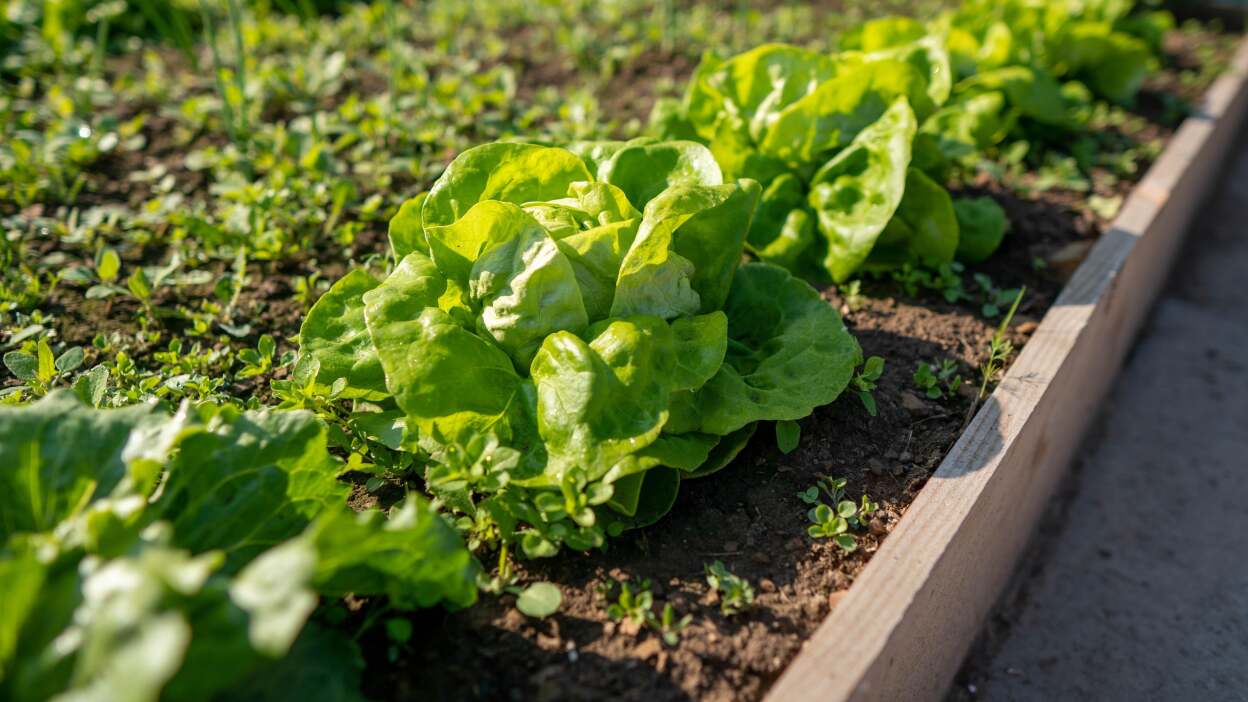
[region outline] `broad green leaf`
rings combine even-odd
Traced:
[[[396,215],[390,220],[388,228],[388,238],[392,256],[397,263],[410,253],[417,252],[429,255],[429,247],[425,236],[422,209],[428,193],[422,192],[414,197],[404,201]]]
[[[267,700],[296,699],[302,702],[364,702],[360,687],[364,665],[363,656],[356,642],[338,632],[313,623],[305,627],[288,654],[279,661],[260,668],[245,680],[230,688],[225,694],[228,699],[249,700]]]
[[[676,500],[681,480],[681,472],[672,468],[658,467],[640,474],[641,483],[636,501],[636,506],[630,516],[613,511],[605,511],[604,520],[612,531],[641,528],[654,524],[670,511]]]
[[[734,184],[717,186],[672,186],[647,204],[639,231],[621,266],[611,316],[647,314],[667,319],[720,309],[727,294],[735,270],[739,263],[752,216],[761,190],[755,181],[743,180]]]
[[[449,225],[464,216],[472,206],[482,201],[495,200],[519,205],[524,203],[548,201],[564,197],[573,182],[594,180],[579,156],[561,148],[519,143],[498,142],[474,147],[458,155],[430,190],[422,209],[422,218],[427,234],[430,227]]]
[[[719,443],[709,452],[707,459],[694,470],[684,475],[686,479],[702,478],[713,474],[721,470],[732,462],[746,446],[757,429],[758,423],[754,422],[723,436]]]
[[[8,351],[3,358],[4,364],[15,377],[23,381],[29,381],[38,379],[38,359],[33,355],[20,351]]]
[[[143,489],[154,476],[142,468],[141,474],[133,472],[125,450],[133,436],[140,437],[169,423],[168,417],[151,405],[137,405],[117,410],[95,411],[83,404],[70,390],[60,390],[50,394],[35,404],[23,407],[0,407],[0,542],[16,533],[48,531],[95,500],[119,491]],[[151,451],[162,450],[153,443]]]
[[[106,283],[111,283],[116,279],[120,271],[120,258],[116,251],[110,247],[105,247],[101,249],[96,258],[96,271],[100,280]]]
[[[786,420],[775,422],[775,429],[777,446],[783,454],[791,453],[799,445],[801,433],[800,425],[796,421]]]
[[[761,141],[765,129],[785,108],[810,95],[814,88],[837,75],[837,63],[831,56],[784,44],[766,44],[722,62],[704,57],[705,70],[700,66],[695,76],[696,90],[688,96],[690,117],[702,132],[702,125],[713,123],[721,111],[727,110],[741,117],[749,126],[749,132],[755,141]]]
[[[660,140],[653,137],[644,136],[625,141],[616,140],[576,141],[566,146],[567,150],[580,157],[591,174],[598,174],[600,169],[604,165],[620,150],[630,146],[654,143]]]
[[[387,386],[409,419],[408,430],[416,429],[421,436],[440,435],[453,442],[493,428],[505,433],[509,428],[509,415],[519,411],[522,400],[521,378],[516,372],[511,360],[503,350],[461,326],[445,312],[433,307],[426,308],[415,317],[409,316],[410,304],[393,297],[384,282],[372,298],[366,301],[369,330],[385,371]]]
[[[562,598],[560,590],[555,584],[548,582],[537,582],[526,587],[519,595],[516,602],[516,607],[525,615],[536,618],[544,618],[556,612],[560,605]]]
[[[9,662],[16,653],[19,635],[26,620],[39,607],[49,566],[37,556],[34,548],[26,548],[11,542],[0,555],[0,682],[8,676]]]
[[[77,369],[81,366],[84,359],[84,352],[81,346],[73,346],[63,352],[60,356],[56,358],[54,365],[58,373],[66,373],[71,372]]]
[[[437,268],[448,280],[453,280],[466,290],[475,264],[482,254],[500,245],[523,236],[530,236],[536,233],[545,234],[545,230],[534,219],[515,204],[490,200],[477,203],[453,223],[443,226],[426,226],[426,234],[431,252],[431,257]]]
[[[1108,22],[1077,22],[1065,27],[1058,37],[1055,55],[1060,63],[1074,74],[1085,78],[1090,88],[1098,94],[1118,103],[1127,103],[1133,100],[1145,78],[1157,65],[1152,51],[1146,43],[1130,35],[1114,31]]]
[[[591,329],[592,339],[589,344],[567,331],[548,335],[532,364],[532,375],[537,391],[537,424],[549,456],[547,474],[560,479],[572,468],[584,470],[589,481],[597,480],[624,458],[655,441],[667,419],[667,401],[672,389],[675,361],[675,342],[668,324],[655,317],[641,316],[605,321]]]
[[[589,322],[573,267],[554,240],[527,214],[515,206],[505,205],[506,210],[498,215],[528,220],[526,224],[514,226],[514,236],[481,252],[473,264],[468,283],[469,296],[481,306],[480,327],[510,355],[519,369],[527,369],[545,336],[562,329],[579,333]]]
[[[587,316],[590,321],[601,320],[609,315],[615,297],[616,283],[623,258],[635,239],[641,218],[609,223],[559,239],[557,244],[571,265]]]
[[[953,79],[950,57],[943,40],[936,36],[927,36],[910,43],[899,44],[879,50],[868,49],[871,53],[866,57],[870,60],[898,60],[913,66],[924,79],[927,95],[933,108],[944,104],[951,94]]]
[[[917,169],[911,168],[907,171],[905,191],[894,217],[880,236],[867,261],[867,266],[873,268],[891,268],[907,262],[929,267],[933,267],[952,261],[958,246],[959,236],[958,222],[950,195],[946,189]]]
[[[675,364],[672,390],[679,391],[696,390],[714,375],[722,364],[727,347],[727,319],[723,312],[717,311],[703,315],[673,320],[671,325],[675,346]]]
[[[753,138],[749,135],[746,123],[739,117],[733,114],[725,113],[715,123],[708,146],[720,166],[726,180],[750,178],[765,184],[792,171],[791,166],[783,160],[760,152]]]
[[[908,111],[912,105],[911,122],[916,114],[923,118],[932,111],[932,103],[926,92],[926,80],[911,64],[898,60],[884,59],[867,61],[863,60],[856,66],[844,69],[837,77],[822,84],[808,96],[786,108],[770,125],[759,143],[762,152],[795,164],[811,163],[822,155],[850,144],[860,132],[879,121],[894,108],[899,98],[906,98]]]
[[[378,286],[377,280],[364,270],[356,269],[337,281],[310,309],[300,328],[300,348],[302,357],[315,360],[319,364],[316,377],[317,384],[327,389],[340,379],[345,379],[345,388],[339,396],[345,398],[383,399],[387,396],[381,364],[373,347],[364,318],[364,294]]]
[[[174,526],[173,545],[198,553],[215,548],[227,554],[226,571],[233,572],[269,547],[296,535],[322,511],[345,504],[349,488],[336,480],[342,464],[327,453],[327,430],[311,413],[298,411],[245,412],[236,417],[225,415],[209,424],[209,430],[185,437],[157,497],[147,512],[148,519],[164,519]]]
[[[823,166],[813,178],[809,201],[817,216],[822,245],[827,247],[823,257],[824,266],[835,282],[842,282],[855,272],[868,257],[877,239],[901,202],[905,187],[907,166],[910,159],[910,147],[916,128],[914,115],[905,100],[897,100],[879,120],[861,132],[847,148]]]
[[[729,298],[724,308],[729,321],[729,344],[724,366],[697,394],[703,432],[726,435],[758,420],[797,420],[810,414],[814,408],[833,402],[845,388],[862,357],[857,343],[845,328],[836,310],[823,301],[815,290],[783,269],[765,263],[748,263],[738,269]]]
[[[997,91],[987,91],[958,100],[944,107],[931,116],[921,127],[921,133],[933,136],[943,156],[951,161],[972,165],[984,149],[1001,141],[1013,126],[1017,113],[1006,109],[1006,101],[1004,93]]]
[[[686,472],[692,471],[704,464],[720,440],[719,436],[694,432],[675,434],[664,432],[652,443],[617,463],[603,478],[604,482],[610,483],[614,489],[609,505],[618,512],[629,515],[634,513],[640,489],[641,475],[654,468],[662,466]]]
[[[1059,127],[1068,127],[1072,126],[1066,103],[1059,84],[1050,74],[1040,69],[1021,66],[1011,66],[977,74],[957,84],[954,89],[956,95],[969,96],[979,95],[985,92],[999,91],[1005,94],[1010,105],[1018,110],[1020,114],[1041,123]]]
[[[855,50],[871,52],[909,44],[922,38],[928,33],[920,22],[912,18],[900,16],[889,16],[868,21],[845,33],[839,40],[839,48],[843,50]]]
[[[722,173],[711,152],[701,144],[689,141],[667,141],[626,146],[613,154],[610,159],[599,167],[597,175],[600,180],[620,188],[634,207],[644,208],[646,204],[670,186],[679,185],[703,185],[712,186],[724,184]]]
[[[747,248],[760,259],[793,270],[799,267],[803,256],[815,241],[814,219],[806,208],[806,189],[800,180],[792,174],[783,174],[772,181],[763,193],[747,239]]]
[[[375,510],[358,513],[345,509],[325,512],[301,539],[303,546],[314,549],[316,562],[311,582],[324,595],[341,596],[350,593],[365,596],[386,595],[393,604],[403,608],[427,607],[440,603],[464,608],[474,603],[477,595],[476,576],[481,567],[467,550],[457,532],[421,496],[409,495],[404,502],[390,511],[389,518]]]
[[[991,197],[982,196],[974,198],[957,198],[952,201],[959,228],[959,235],[956,257],[960,260],[970,263],[977,263],[987,259],[1000,245],[1010,224],[1004,211]]]

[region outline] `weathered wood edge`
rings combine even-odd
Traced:
[[[1134,189],[1120,213],[1069,282],[1002,381],[857,580],[768,693],[767,702],[798,700],[938,700],[944,693],[1009,576],[1038,519],[1111,384],[1166,276],[1193,215],[1203,204],[1235,140],[1248,105],[1248,39],[1244,39],[1227,70],[1206,93],[1200,110],[1183,123],[1154,165]]]

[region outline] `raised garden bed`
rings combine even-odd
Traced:
[[[1122,184],[1126,204],[1110,224],[1079,210],[1076,196],[1058,190],[1023,199],[987,182],[973,191],[992,194],[1006,207],[1014,227],[1008,247],[976,270],[1031,290],[1010,335],[1023,351],[991,397],[967,423],[973,400],[963,395],[939,404],[915,394],[908,372],[916,363],[954,357],[965,374],[978,365],[995,324],[966,306],[873,292],[854,305],[829,290],[867,355],[883,355],[894,370],[880,385],[880,415],[869,421],[849,396],[802,422],[805,441],[789,456],[758,440],[713,481],[691,482],[665,521],[589,560],[573,556],[521,565],[523,577],[560,582],[565,598],[560,614],[546,621],[525,620],[506,597],[459,614],[424,613],[417,622],[430,636],[412,657],[375,669],[366,689],[395,700],[430,688],[448,699],[465,690],[478,697],[555,698],[602,695],[628,699],[911,699],[936,698],[945,689],[1093,415],[1158,287],[1191,213],[1198,206],[1242,117],[1246,52],[1241,48],[1194,114],[1175,132],[1152,126],[1170,142],[1138,185]],[[852,495],[868,491],[885,511],[854,555],[804,537],[805,507],[794,496],[824,474],[847,477]],[[606,581],[649,579],[654,597],[700,613],[673,649],[654,638],[633,638],[606,619],[597,587]],[[721,617],[703,577],[702,564],[717,559],[757,585],[756,610],[738,621]],[[1046,253],[1075,271],[1035,270],[1033,259]],[[1082,265],[1062,260],[1065,252],[1091,249]]]
[[[813,696],[823,700],[858,696],[888,699],[934,696],[942,690],[1072,449],[1083,424],[1112,375],[1148,303],[1191,208],[1195,207],[1242,109],[1239,82],[1245,68],[1243,51],[1193,119],[1175,133],[1185,101],[1197,102],[1211,72],[1205,69],[1226,59],[1228,38],[1198,27],[1188,27],[1154,46],[1166,56],[1166,69],[1150,75],[1133,109],[1116,111],[1076,90],[1069,103],[1063,95],[1055,102],[1081,111],[1070,121],[1062,112],[1016,133],[1044,142],[1071,125],[1099,125],[1097,134],[1075,131],[1083,140],[1049,162],[1047,147],[1009,159],[1000,132],[990,157],[951,189],[956,198],[984,196],[1002,209],[1012,226],[1004,247],[990,259],[963,269],[945,268],[936,281],[930,269],[897,267],[839,287],[825,286],[818,292],[839,311],[867,357],[879,356],[888,362],[874,394],[879,416],[852,390],[806,417],[812,405],[829,402],[842,388],[802,408],[765,416],[752,443],[712,480],[686,475],[674,509],[660,523],[612,536],[603,552],[591,551],[590,542],[562,542],[569,547],[553,558],[515,559],[513,572],[503,543],[528,552],[533,545],[510,538],[548,534],[532,519],[506,535],[495,512],[480,531],[462,518],[471,511],[436,490],[437,469],[451,463],[437,434],[420,425],[419,438],[432,438],[434,448],[398,444],[405,434],[390,425],[361,439],[351,422],[378,411],[405,414],[406,422],[428,419],[404,405],[389,368],[353,363],[360,358],[399,368],[426,347],[394,345],[382,359],[379,338],[413,344],[399,332],[383,338],[361,306],[335,308],[314,323],[308,308],[332,280],[373,287],[382,279],[402,285],[451,272],[426,273],[448,261],[404,257],[386,258],[381,228],[401,200],[417,188],[407,181],[419,170],[422,186],[440,165],[436,160],[400,175],[387,171],[369,186],[386,190],[361,205],[345,167],[316,159],[334,179],[334,186],[309,185],[303,193],[313,203],[288,220],[252,208],[242,232],[254,238],[229,242],[241,220],[232,209],[206,210],[200,200],[209,180],[224,203],[255,196],[275,213],[286,212],[279,203],[301,184],[309,162],[284,135],[306,123],[293,115],[316,108],[288,95],[252,111],[277,126],[260,136],[242,135],[227,124],[228,138],[204,118],[193,131],[178,119],[127,123],[133,138],[123,152],[91,161],[77,185],[62,192],[36,178],[35,187],[0,202],[0,213],[14,221],[17,248],[3,252],[23,267],[12,271],[19,284],[31,284],[14,303],[24,328],[11,324],[5,363],[12,371],[0,390],[6,403],[20,404],[60,386],[72,386],[81,400],[97,407],[131,405],[158,397],[205,403],[193,427],[169,442],[151,446],[156,463],[164,466],[160,489],[152,492],[155,476],[98,487],[101,457],[90,455],[92,440],[65,441],[64,435],[102,415],[76,401],[65,388],[39,406],[0,410],[0,455],[20,456],[32,470],[0,475],[18,488],[6,490],[13,507],[1,533],[17,530],[0,564],[0,587],[20,586],[22,596],[8,636],[0,636],[0,665],[7,666],[17,647],[18,668],[0,667],[0,691],[37,699],[85,680],[112,683],[73,649],[74,637],[61,637],[71,647],[54,650],[52,635],[81,611],[75,597],[86,577],[100,576],[99,564],[138,563],[140,555],[153,554],[150,564],[202,555],[206,580],[173,584],[179,595],[167,600],[144,600],[148,615],[136,622],[145,625],[163,613],[182,623],[202,647],[183,661],[177,647],[166,647],[160,675],[178,674],[165,692],[170,699],[207,697],[221,690],[280,688],[315,667],[328,678],[321,694],[338,684],[379,699],[439,698],[524,699],[586,698],[727,700]],[[949,95],[922,102],[938,90],[934,60],[924,63],[929,44],[905,43],[867,54],[899,75],[927,69],[923,90],[907,93],[873,121],[901,134],[892,116],[909,114],[910,132]],[[811,533],[808,512],[812,484],[826,478],[844,479],[845,498],[869,495],[876,502],[840,544]],[[987,402],[978,391],[980,370],[997,325],[1022,354]],[[708,580],[716,560],[753,585],[755,596],[749,611],[733,616],[721,609],[723,597]],[[82,494],[52,491],[41,501],[42,443],[65,446],[80,460],[46,468],[66,471]],[[315,388],[322,366],[300,366],[315,343],[347,338],[352,361],[339,365],[345,375],[327,375],[323,388]],[[514,491],[560,521],[575,510],[598,506],[597,519],[616,519],[601,502],[550,505],[562,484],[537,483],[543,494]],[[265,470],[264,492],[187,488],[208,464],[220,471],[221,485]],[[302,436],[286,446],[286,467],[267,465],[255,455],[213,459],[255,441]],[[102,209],[85,211],[86,227],[78,228],[78,206],[127,202],[156,216],[155,224],[136,216],[117,229]],[[895,143],[907,156],[896,157],[908,191],[914,170],[918,193],[943,190],[943,175],[925,176],[910,158],[911,139]],[[647,593],[645,625],[609,611],[623,584]],[[281,488],[289,484],[283,470],[305,470],[323,506],[304,508],[302,498]],[[476,554],[484,560],[501,552],[496,580],[476,579],[477,566],[459,539],[486,544]],[[229,516],[267,514],[259,542],[282,544],[258,557],[247,518],[215,519],[227,509]],[[201,627],[206,602],[234,608],[233,627]],[[116,421],[171,422],[161,409],[108,410]],[[513,131],[481,119],[482,133],[445,146],[447,159],[471,143]],[[459,535],[411,492],[431,489],[461,529]],[[204,664],[217,635],[241,662],[229,668]],[[803,310],[839,330],[835,317],[805,286],[797,285],[808,300]],[[344,19],[352,27],[388,24],[389,3],[382,3],[372,16],[365,12]],[[317,413],[326,423],[314,421],[310,412],[237,415],[234,410],[263,408],[280,402]],[[108,521],[111,502],[91,503],[106,496],[119,505],[141,505],[141,513],[128,512],[125,525]],[[100,508],[98,525],[118,528],[77,542],[78,534],[91,534],[81,510]],[[575,345],[573,336],[591,334],[580,322],[541,332]],[[872,237],[894,220],[902,227],[918,226],[896,201]],[[382,141],[426,154],[428,144],[409,144],[386,123]],[[1167,138],[1171,143],[1146,179],[1134,188],[1135,170],[1153,161]],[[121,456],[121,444],[109,438],[112,475],[131,459]],[[53,585],[72,595],[64,601],[43,601],[34,594]],[[584,152],[563,152],[571,170],[594,165]],[[845,375],[844,358],[838,358],[839,370],[810,375],[811,385]],[[1015,288],[1026,286],[1020,307],[1001,320]],[[667,46],[632,62],[645,67],[672,53]],[[653,329],[667,331],[667,320],[690,321],[690,310],[659,318]],[[367,402],[343,401],[346,375]],[[458,607],[476,600],[476,605],[452,613],[440,608],[410,611],[442,601]],[[425,205],[415,241],[430,248]],[[393,263],[425,265],[418,275],[395,275]],[[279,636],[258,626],[242,632],[249,616],[253,623],[283,623]],[[915,368],[929,363],[948,372],[921,380]],[[340,155],[346,163],[367,162],[368,147]],[[482,342],[481,327],[460,322],[463,331],[488,346],[502,337]],[[177,205],[174,188],[195,200],[189,215]],[[842,202],[813,203],[809,212],[836,213]],[[688,77],[693,58],[670,65],[675,77]],[[254,174],[265,178],[264,193],[245,194]],[[385,320],[397,329],[412,318],[403,309]],[[133,188],[121,187],[120,175],[140,168]],[[676,434],[722,434],[702,424],[695,430],[671,429]],[[173,277],[187,254],[198,270]],[[166,530],[150,530],[137,542],[138,527],[164,521]],[[701,262],[726,249],[701,243]],[[801,415],[799,444],[790,423],[772,421]],[[524,602],[522,587],[538,581],[545,586]],[[544,556],[557,547],[540,541],[529,555]],[[351,139],[339,139],[320,155],[351,147]],[[535,199],[552,210],[564,192]],[[334,304],[336,287],[322,297],[321,313]],[[666,145],[701,158],[706,148]],[[40,543],[66,549],[52,563],[49,548],[33,548]],[[378,125],[370,122],[353,134],[375,136]],[[747,313],[746,332],[767,326]],[[859,141],[837,143],[835,161]],[[255,597],[256,593],[278,593],[276,581],[290,590],[280,597]],[[974,80],[959,99],[980,97]],[[385,297],[354,292],[367,306]],[[790,337],[786,349],[818,345]],[[820,180],[797,168],[805,188]],[[552,615],[551,589],[561,593],[562,602]],[[724,266],[732,277],[738,255],[733,252]],[[998,374],[987,370],[983,387],[993,387]],[[412,103],[390,96],[387,110]],[[666,608],[675,616],[662,625],[656,616]],[[143,575],[155,582],[166,575],[158,568]],[[281,617],[265,617],[285,605],[295,607]],[[390,88],[403,81],[391,63]],[[281,567],[280,557],[295,559],[300,568]],[[681,464],[657,462],[670,476]],[[167,679],[154,676],[150,688],[158,692]],[[998,88],[1020,78],[1007,70]],[[178,150],[193,145],[205,148],[183,157]],[[622,112],[641,116],[636,99]],[[256,163],[235,159],[238,153],[257,155]],[[825,144],[812,155],[826,158],[832,147]],[[639,126],[624,134],[595,132],[595,136],[632,136]],[[359,210],[343,214],[343,202],[354,202]],[[723,168],[726,179],[750,175]],[[580,370],[565,368],[561,380],[575,377]],[[752,264],[744,279],[767,268]],[[95,134],[85,122],[74,134]],[[736,182],[738,196],[754,186]],[[212,95],[206,81],[196,98]],[[120,106],[119,115],[128,119],[132,106]],[[835,279],[843,280],[833,264],[825,264]],[[39,606],[57,610],[45,620]],[[441,225],[457,224],[458,210]],[[198,442],[198,449],[185,449],[182,441]],[[182,109],[197,114],[194,99]],[[696,187],[717,188],[719,183],[699,182]],[[228,552],[225,564],[208,562]],[[596,179],[615,184],[592,167]],[[749,333],[730,337],[744,345]],[[944,251],[945,266],[953,260],[953,251]],[[347,99],[343,110],[359,117]],[[613,487],[602,475],[596,487]],[[654,193],[633,201],[640,208]],[[337,231],[340,215],[351,221]],[[441,203],[457,210],[452,196]],[[856,66],[860,55],[839,66]],[[1035,73],[1024,84],[1039,86]],[[663,402],[669,391],[651,393]],[[65,673],[76,664],[75,681]],[[282,656],[285,664],[264,667]],[[55,530],[55,541],[40,542]],[[37,623],[54,622],[45,632]],[[580,485],[578,498],[591,493]],[[633,282],[632,293],[646,288]],[[970,382],[949,382],[956,375]]]
[[[1248,105],[1248,45],[1242,43],[1226,73],[1208,91],[1199,111],[1184,122],[1155,164],[1133,190],[1122,211],[1063,290],[1004,379],[930,479],[879,552],[773,688],[767,699],[935,699],[941,697],[1009,575],[1037,520],[1088,428],[1166,277],[1195,212],[1203,205],[1230,149],[1236,144]]]

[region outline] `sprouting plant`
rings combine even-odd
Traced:
[[[730,572],[721,561],[717,560],[705,567],[707,584],[719,593],[721,612],[727,616],[732,616],[752,606],[754,601],[754,589],[747,580]]]
[[[275,341],[271,335],[265,334],[260,337],[256,349],[247,348],[238,352],[238,359],[243,362],[244,366],[237,374],[238,378],[249,378],[267,374],[272,368],[272,362],[276,347]]]
[[[307,308],[329,287],[327,281],[321,280],[319,271],[315,271],[307,275],[295,277],[293,283],[295,297],[300,303],[302,307]]]
[[[872,514],[880,507],[864,493],[858,503],[846,498],[846,478],[822,478],[815,485],[799,493],[798,497],[807,504],[812,506],[807,515],[809,522],[807,532],[813,538],[832,538],[846,553],[857,549],[857,540],[850,530],[865,528]],[[821,492],[828,497],[829,503],[823,502],[820,498]]]
[[[808,517],[811,523],[807,529],[809,535],[813,538],[832,538],[845,552],[851,552],[857,549],[857,542],[853,535],[848,533],[849,527],[848,517],[854,515],[857,510],[857,505],[851,501],[846,500],[839,503],[835,510],[828,505],[821,503],[808,512]]]
[[[852,311],[856,311],[862,308],[866,301],[865,297],[861,290],[861,280],[857,279],[846,282],[837,288],[841,294],[847,308]]]
[[[938,365],[920,362],[916,367],[913,377],[914,382],[919,389],[923,390],[927,397],[931,399],[940,399],[954,396],[964,381],[958,371],[958,365],[953,359],[945,359]]]
[[[940,265],[934,271],[906,264],[890,273],[892,280],[900,285],[908,296],[917,296],[920,290],[929,290],[940,293],[948,303],[954,303],[967,298],[962,276],[964,265],[956,261]]]
[[[649,579],[641,579],[634,585],[627,582],[619,582],[619,594],[612,603],[610,599],[615,589],[611,580],[600,586],[599,591],[610,603],[607,607],[607,615],[611,620],[616,622],[627,620],[640,627],[644,625],[654,616],[652,611],[653,599]]]
[[[816,484],[799,493],[798,497],[807,504],[816,505],[820,503],[820,492],[823,491],[834,504],[844,498],[847,480],[843,478],[824,478],[818,479]]]
[[[7,352],[3,357],[3,363],[14,376],[23,381],[34,396],[39,397],[44,395],[64,377],[81,366],[84,359],[84,349],[78,345],[67,349],[58,356],[54,354],[46,338],[42,338],[36,343],[26,342],[21,349]]]
[[[617,582],[611,579],[599,585],[598,592],[608,603],[606,614],[612,621],[630,623],[634,634],[643,627],[647,627],[658,633],[666,645],[673,646],[678,643],[682,631],[692,620],[692,615],[686,615],[678,619],[674,608],[670,603],[666,603],[658,616],[653,612],[654,602],[650,581],[643,578],[636,583],[635,589],[629,582]],[[615,584],[619,584],[619,592],[616,596]]]
[[[981,273],[977,273],[973,276],[980,289],[981,295],[981,313],[986,317],[992,318],[1000,315],[1002,309],[1012,301],[1020,291],[1016,288],[1006,289],[996,287],[988,275]]]
[[[870,416],[875,417],[877,413],[877,405],[872,393],[876,388],[883,371],[885,362],[881,356],[871,356],[865,362],[861,370],[856,373],[851,380],[850,387],[858,397]]]
[[[660,635],[667,646],[674,646],[679,643],[681,632],[692,622],[692,615],[687,614],[678,619],[674,607],[669,603],[665,603],[660,616],[656,619],[651,612],[650,617],[650,624]]]
[[[988,385],[1000,370],[1004,367],[1004,363],[1013,352],[1013,345],[1005,335],[1006,331],[1016,312],[1026,291],[1025,287],[1018,290],[1017,294],[1005,317],[999,325],[990,342],[987,357],[981,367],[981,383],[976,402],[981,402],[987,397]]]

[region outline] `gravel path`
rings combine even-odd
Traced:
[[[1248,700],[1248,142],[1239,146],[1215,196],[1189,233],[1188,245],[1122,373],[1075,470],[1067,494],[1051,512],[1037,544],[1021,565],[1017,584],[989,626],[950,695],[950,700]]]

